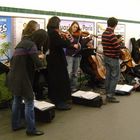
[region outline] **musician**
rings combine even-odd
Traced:
[[[91,62],[90,63],[89,58],[91,55],[95,55],[93,56],[96,57],[96,52],[94,46],[94,39],[93,41],[92,37],[87,37],[89,38],[83,39],[82,44],[82,57],[80,63],[80,67],[84,73],[88,75],[89,77],[89,79],[87,85],[88,86],[92,88],[101,87],[103,87],[103,80],[100,80],[98,79],[95,71],[97,69],[93,69]],[[94,64],[96,65],[96,61]]]
[[[120,71],[120,65],[119,61],[120,53],[120,45],[118,40],[115,34],[114,35],[114,30],[116,27],[118,23],[118,20],[116,18],[112,17],[109,17],[107,21],[107,27],[105,31],[103,32],[102,37],[102,42],[104,58],[104,61],[106,69],[105,89],[106,91],[106,98],[108,102],[117,103],[119,103],[119,101],[114,97],[115,93],[115,89],[119,79]]]
[[[26,25],[22,32],[22,37],[28,36],[32,35],[33,32],[39,29],[40,29],[40,27],[37,21],[33,20],[30,20]],[[24,24],[25,24],[25,23],[24,22]]]
[[[140,66],[134,62],[134,61],[129,50],[125,45],[124,43],[123,36],[119,34],[117,35],[116,35],[119,41],[120,41],[121,53],[120,57],[121,61],[120,65],[121,69],[121,72],[124,78],[125,78],[125,82],[128,84],[135,84],[133,83],[136,76],[137,77],[139,78],[140,77],[139,68]]]
[[[37,100],[44,99],[45,97],[43,93],[44,87],[45,86],[47,85],[47,71],[46,64],[47,66],[46,62],[47,64],[46,59],[46,57],[43,58],[45,59],[41,59],[43,69],[42,69],[39,71],[35,71],[33,86],[33,91],[34,89],[35,96]],[[22,39],[27,38],[28,38],[36,31],[40,29],[40,26],[38,22],[34,20],[30,20],[26,25],[24,29],[23,30],[22,35]],[[38,43],[37,47],[38,51],[40,54],[46,54],[47,48],[47,37],[43,44],[39,45]],[[24,24],[25,26],[25,23]]]
[[[73,21],[69,29],[68,30],[68,31],[72,36],[74,40],[69,47],[66,48],[66,56],[68,64],[68,68],[67,66],[69,74],[69,75],[71,82],[71,88],[72,92],[76,91],[77,89],[77,80],[78,82],[77,76],[80,60],[80,55],[77,54],[78,52],[81,48],[81,42],[82,38],[80,34],[81,30],[78,22],[77,21]]]
[[[42,66],[41,61],[40,63],[39,57],[41,58],[45,57],[42,55],[38,55],[37,45],[42,45],[45,40],[47,35],[45,30],[41,29],[40,29],[36,31],[28,38],[23,38],[16,47],[13,56],[11,60],[10,70],[8,74],[7,82],[9,82],[7,84],[13,95],[12,112],[12,127],[13,131],[16,131],[24,128],[24,127],[21,123],[21,118],[20,114],[22,109],[21,103],[22,105],[22,100],[24,100],[25,106],[25,116],[27,128],[26,133],[27,135],[32,136],[42,135],[45,134],[41,131],[38,131],[35,126],[34,107],[34,101],[33,82],[34,77],[35,69],[39,70]]]
[[[56,16],[54,16],[50,18],[47,25],[48,32],[49,44],[48,48],[49,48],[48,63],[48,94],[49,98],[55,105],[57,110],[67,110],[71,109],[71,104],[69,103],[71,100],[71,96],[70,81],[67,69],[67,63],[64,51],[63,47],[64,48],[65,48],[71,45],[71,43],[69,39],[69,36],[66,32],[65,36],[63,35],[59,29],[60,23],[61,20]]]

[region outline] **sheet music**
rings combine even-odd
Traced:
[[[42,110],[42,111],[47,109],[55,107],[55,105],[51,103],[44,101],[42,101],[34,100],[34,106],[40,110]]]
[[[116,89],[115,90],[119,91],[130,92],[133,88],[133,86],[131,85],[123,84],[125,85],[117,84]]]
[[[97,96],[101,96],[99,95],[101,94],[90,91],[82,91],[80,90],[72,94],[73,97],[77,97],[87,99],[93,99],[97,97]]]

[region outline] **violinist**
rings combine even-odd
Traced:
[[[78,55],[79,50],[81,49],[81,45],[82,37],[80,34],[81,30],[78,22],[77,21],[73,21],[73,22],[68,30],[68,31],[72,36],[74,40],[69,47],[66,48],[66,56],[68,64],[68,70],[71,83],[71,88],[72,92],[76,91],[78,86],[77,81],[77,76],[80,60],[80,55]]]
[[[48,45],[49,51],[47,67],[48,67],[48,95],[49,99],[53,102],[58,110],[67,110],[71,109],[71,104],[69,103],[67,103],[71,101],[71,95],[70,82],[68,73],[67,68],[67,63],[65,55],[63,48],[65,48],[71,45],[71,42],[69,38],[69,35],[65,35],[65,37],[63,36],[61,31],[59,30],[60,22],[61,21],[58,16],[54,16],[50,18],[47,25],[48,35],[48,41],[49,41]]]

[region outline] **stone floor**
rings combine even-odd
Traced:
[[[117,96],[117,97],[120,101],[120,103],[115,104],[112,103],[108,103],[100,108],[88,107],[86,106],[73,104],[73,106],[71,110],[67,111],[60,111],[56,110],[55,113],[55,117],[51,123],[38,123],[37,121],[37,128],[42,130],[46,133],[45,134],[41,136],[33,137],[26,136],[25,131],[26,130],[22,130],[15,132],[14,133],[11,129],[10,121],[11,115],[11,111],[9,108],[0,110],[0,140],[23,140],[27,139],[40,140],[139,140],[140,138],[140,109],[139,111],[140,103],[140,93],[138,92],[132,92],[132,94],[128,96]]]

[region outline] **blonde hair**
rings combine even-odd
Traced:
[[[38,22],[37,22],[33,20],[32,20],[28,22],[26,26],[22,35],[24,36],[25,35],[32,35],[33,32],[37,30],[37,26],[38,28],[39,26]]]

